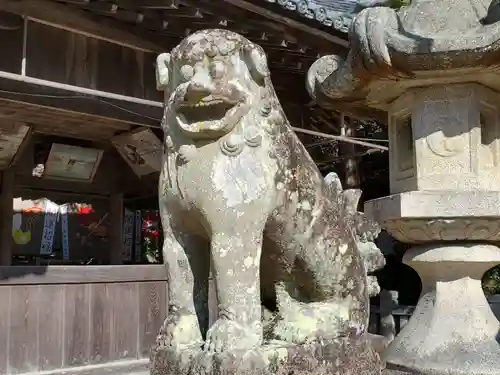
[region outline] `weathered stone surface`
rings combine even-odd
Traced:
[[[498,211],[500,140],[497,92],[500,88],[500,76],[497,69],[500,44],[500,0],[413,0],[410,5],[398,11],[380,7],[363,10],[355,17],[350,32],[351,52],[345,61],[335,56],[326,56],[315,62],[308,73],[308,89],[317,102],[328,101],[329,105],[389,112],[389,128],[391,192],[397,194],[366,203],[366,213],[379,221],[382,227],[399,240],[417,245],[406,251],[403,260],[417,271],[422,281],[422,294],[412,317],[383,354],[388,368],[399,373],[435,375],[471,375],[500,374],[500,344],[498,338],[500,324],[489,307],[481,287],[481,278],[485,271],[500,262],[500,249],[492,244],[499,241],[499,215]]]
[[[494,191],[414,191],[389,196],[366,202],[365,207],[366,214],[379,222],[393,237],[405,243],[422,243],[434,241],[456,241],[467,240],[496,242],[500,241],[500,192]]]
[[[164,90],[166,104],[163,125],[165,136],[163,164],[159,187],[160,207],[165,239],[163,253],[169,279],[169,301],[168,316],[158,338],[158,345],[185,356],[190,347],[203,347],[208,352],[223,355],[257,349],[275,339],[298,345],[328,340],[333,349],[335,338],[348,336],[353,338],[337,344],[344,345],[365,333],[368,322],[368,295],[379,290],[373,277],[368,288],[367,274],[383,265],[383,256],[373,243],[379,227],[356,210],[360,192],[343,190],[336,176],[331,174],[325,181],[288,122],[274,91],[263,49],[239,35],[225,30],[204,30],[191,35],[170,53],[158,56],[157,79],[159,89]],[[209,328],[207,314],[208,277],[211,268],[214,277],[219,311],[217,319]],[[264,328],[261,303],[272,313]],[[370,369],[378,373],[376,361]],[[366,360],[374,360],[377,355],[369,355]]]
[[[496,246],[470,242],[458,243],[435,243],[413,247],[405,253],[403,261],[417,271],[422,280],[423,288],[420,300],[409,322],[397,336],[383,355],[391,367],[419,374],[446,374],[467,375],[500,374],[500,345],[497,339],[500,323],[494,315],[481,288],[481,278],[488,269],[500,262],[500,249]]]
[[[410,89],[389,107],[389,138],[392,145],[390,155],[390,165],[391,193],[416,190],[479,190],[500,191],[500,134],[498,106],[500,95],[478,84],[452,84],[454,85],[422,87]]]
[[[289,344],[282,342],[271,342],[257,349],[242,353],[235,352],[213,353],[208,353],[201,350],[192,350],[181,355],[170,347],[160,347],[152,354],[151,361],[154,369],[150,375],[288,375],[292,374],[303,375],[343,374],[348,375],[368,375],[380,373],[381,364],[377,354],[373,350],[368,342],[362,339],[356,340],[349,338],[340,338],[331,342],[305,344],[301,345]]]
[[[387,105],[409,88],[417,86],[415,80],[420,80],[420,86],[441,83],[478,82],[494,89],[500,88],[500,79],[495,69],[500,37],[500,2],[487,0],[412,0],[410,5],[397,10],[386,7],[377,7],[365,9],[356,15],[349,33],[351,51],[345,61],[337,56],[324,56],[312,65],[308,75],[308,87],[311,95],[321,101],[328,101],[330,105],[366,106],[387,111]]]
[[[381,251],[374,242],[381,231],[380,226],[377,221],[370,219],[365,213],[358,211],[359,202],[362,192],[360,189],[351,189],[343,190],[341,182],[337,174],[330,172],[325,178],[326,187],[332,199],[332,204],[336,204],[341,210],[341,214],[345,219],[352,230],[355,237],[358,248],[364,261],[365,270],[369,275],[367,279],[368,284],[369,296],[376,296],[380,291],[377,279],[372,273],[384,267],[385,263],[385,259]]]
[[[496,191],[434,191],[407,192],[367,202],[365,212],[371,217],[376,218],[388,232],[400,241],[421,245],[410,248],[404,255],[403,261],[417,271],[422,281],[423,288],[421,297],[412,317],[383,354],[390,368],[417,374],[500,374],[500,361],[497,354],[500,348],[497,338],[500,325],[487,302],[481,287],[481,279],[485,271],[500,263],[500,249],[496,246],[485,244],[498,242],[500,229],[500,193]]]

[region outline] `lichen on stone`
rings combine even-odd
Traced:
[[[231,357],[230,363],[262,362],[268,355],[269,343],[277,339],[289,356],[278,365],[279,371],[296,359],[289,350],[302,350],[302,345],[326,342],[341,353],[372,356],[371,350],[363,342],[368,320],[368,284],[366,272],[372,270],[360,244],[369,243],[378,232],[356,209],[359,192],[344,191],[332,175],[325,180],[290,125],[273,89],[263,49],[239,35],[226,30],[203,30],[189,36],[169,54],[161,54],[158,60],[158,87],[166,92],[164,165],[160,179],[159,200],[165,239],[163,254],[169,280],[169,312],[158,342],[171,360],[188,352],[210,364],[206,374],[219,373],[219,362]],[[211,268],[215,282],[219,318],[209,327],[207,323],[208,277]],[[315,356],[303,352],[298,357],[316,362]],[[351,351],[349,339],[363,351]],[[154,363],[165,363],[158,352]],[[376,371],[379,362],[373,360],[371,368]],[[275,346],[273,355],[281,353]],[[199,374],[188,368],[187,373]]]

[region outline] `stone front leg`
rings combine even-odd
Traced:
[[[260,289],[260,263],[263,225],[254,225],[250,222],[232,223],[226,231],[217,231],[212,238],[212,257],[218,297],[219,313],[218,319],[208,331],[205,350],[212,352],[222,352],[230,350],[250,349],[261,344],[263,336],[261,318]]]
[[[202,330],[208,327],[208,281],[210,264],[209,251],[203,240],[195,236],[175,230],[175,224],[170,215],[165,209],[160,208],[164,233],[163,257],[168,277],[168,314],[160,333],[158,340],[160,345],[168,346],[179,349],[189,346],[203,346]]]

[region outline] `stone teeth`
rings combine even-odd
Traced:
[[[214,99],[210,100],[204,100],[197,103],[187,103],[180,105],[183,107],[195,108],[196,107],[210,106],[214,105],[223,104],[225,103],[224,100],[218,99]]]
[[[187,121],[186,117],[182,114],[178,114],[178,119],[183,123],[181,124],[186,124],[187,122]]]

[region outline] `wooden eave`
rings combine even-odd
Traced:
[[[52,117],[51,121],[62,122],[72,119],[83,124],[94,123],[105,128],[126,129],[132,126],[142,126],[159,127],[157,119],[161,118],[163,109],[160,102],[156,105],[147,105],[93,95],[84,94],[72,91],[70,88],[54,87],[2,77],[0,73],[0,109],[0,117],[7,118],[15,117],[18,121],[23,117],[22,113],[25,112],[28,118],[36,119],[36,113],[45,114]],[[78,116],[82,117],[79,121]],[[22,105],[22,103],[31,105]]]
[[[326,54],[346,55],[348,51],[346,34],[307,21],[292,14],[268,7],[263,1],[243,0],[6,0],[0,0],[0,10],[20,15],[37,24],[48,25],[100,41],[121,46],[149,58],[143,65],[148,78],[154,77],[154,66],[150,59],[158,53],[168,51],[177,45],[184,37],[197,30],[211,28],[225,28],[240,33],[263,47],[267,54],[275,89],[292,125],[328,133],[339,134],[338,115],[310,105],[310,99],[305,89],[305,78],[309,67],[319,57]],[[103,96],[73,92],[67,87],[51,87],[25,82],[0,78],[0,87],[17,93],[11,94],[0,91],[0,116],[10,113],[17,121],[38,122],[37,127],[42,132],[64,134],[72,137],[90,139],[96,138],[107,139],[114,135],[128,131],[138,126],[159,127],[162,113],[161,96],[148,98],[132,93],[131,97],[143,100],[156,101],[154,105],[107,98]],[[331,157],[335,152],[335,142],[326,142],[308,135],[300,136],[316,160]],[[50,96],[76,96],[72,99],[60,100],[36,95],[41,92]],[[79,84],[77,79],[73,85],[86,87],[87,83]],[[19,103],[30,103],[25,108]],[[3,18],[0,11],[0,24]]]
[[[89,33],[98,33],[103,37],[110,33],[108,29],[127,31],[136,37],[148,42],[148,48],[152,46],[160,47],[161,52],[168,51],[187,35],[197,30],[212,28],[226,28],[242,34],[259,44],[266,50],[276,70],[284,70],[301,74],[307,70],[307,66],[297,67],[300,61],[310,63],[320,55],[334,53],[343,55],[347,54],[347,40],[342,33],[329,33],[254,5],[240,0],[223,0],[215,2],[211,0],[98,0],[57,0],[52,2],[59,6],[61,14],[70,9],[82,19],[78,27],[82,29],[84,14],[90,19],[99,24],[102,29],[97,32],[92,24],[92,30],[88,30],[91,25],[85,24]],[[20,0],[19,2],[35,2],[41,7],[47,0]],[[0,6],[4,1],[18,3],[13,0],[0,0]],[[57,23],[61,24],[64,20],[63,16]],[[250,5],[250,8],[239,5]],[[119,40],[125,41],[125,36]],[[71,27],[76,28],[75,22]]]

